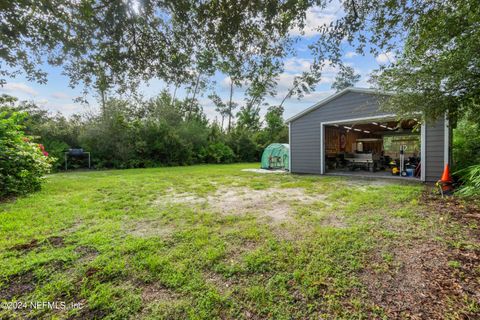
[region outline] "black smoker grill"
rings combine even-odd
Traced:
[[[81,148],[79,149],[69,149],[69,151],[67,152],[65,152],[65,170],[68,170],[68,156],[78,158],[83,158],[87,156],[88,156],[88,167],[90,170],[91,166],[91,161],[90,152],[86,152],[82,149]]]

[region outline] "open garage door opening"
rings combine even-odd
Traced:
[[[343,122],[323,124],[324,169],[327,174],[368,176],[379,177],[389,177],[407,179],[421,179],[421,126],[417,119],[397,121],[393,119],[379,119],[377,120],[366,120],[354,122]]]

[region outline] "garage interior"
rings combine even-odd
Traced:
[[[421,175],[420,155],[421,151],[421,142],[420,125],[417,119],[413,119],[398,121],[385,119],[377,121],[371,120],[362,122],[330,124],[324,126],[325,169],[327,174],[372,176],[377,177],[387,177],[407,179],[420,179]]]

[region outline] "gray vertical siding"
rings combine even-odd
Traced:
[[[307,173],[320,174],[320,123],[324,122],[385,115],[389,113],[378,111],[378,96],[372,93],[365,93],[346,91],[344,94],[329,102],[317,109],[303,115],[290,123],[291,172],[296,173]],[[427,124],[426,129],[426,181],[437,181],[443,169],[444,142],[444,122],[440,121],[434,125]]]
[[[319,108],[291,122],[291,142],[290,146],[292,159],[291,160],[292,172],[297,173],[320,173],[320,123],[323,122],[368,117],[386,114],[378,111],[378,97],[372,94],[353,92],[347,92],[336,99],[331,101]]]
[[[444,137],[445,131],[445,122],[443,119],[432,123],[426,123],[426,134],[425,138],[426,148],[426,160],[425,158],[426,168],[425,173],[426,181],[433,182],[439,180],[442,174],[444,167],[444,159],[445,141]]]

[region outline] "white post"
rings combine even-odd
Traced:
[[[291,122],[289,122],[289,152],[289,164],[288,169],[291,174],[291,168],[292,164],[291,166],[292,161],[291,152],[292,145],[291,134]]]
[[[421,126],[421,174],[421,181],[425,181],[426,179],[426,124],[423,122]]]
[[[320,123],[320,174],[324,175],[323,174],[325,173],[324,164],[324,124],[322,123]]]
[[[447,113],[445,113],[444,124],[444,168],[447,164],[450,165],[450,128],[449,119]]]

